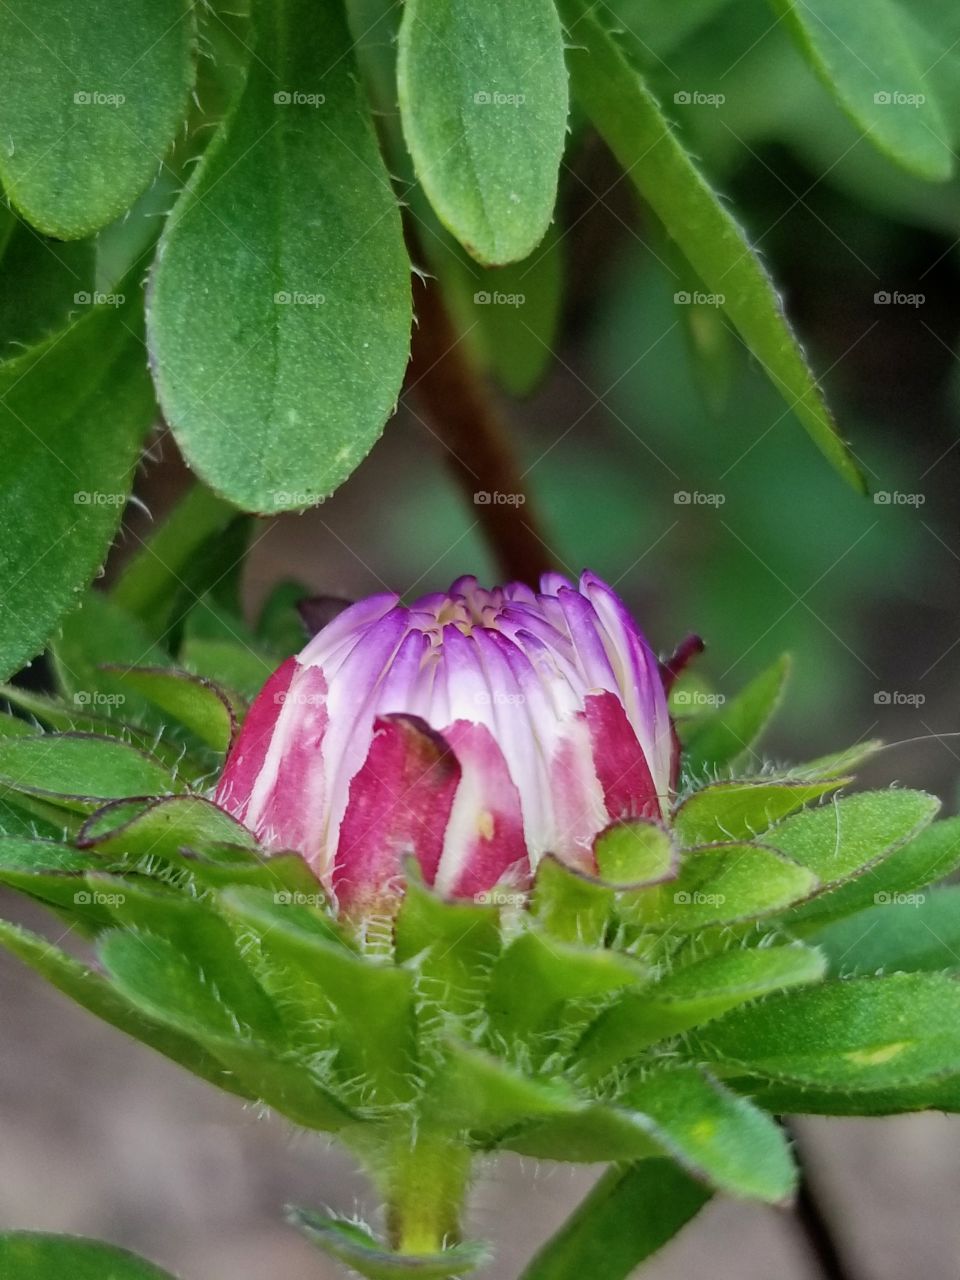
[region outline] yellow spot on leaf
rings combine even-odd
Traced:
[[[880,1065],[891,1060],[908,1048],[910,1042],[896,1042],[881,1046],[875,1049],[851,1051],[843,1055],[848,1061],[861,1065],[867,1066]]]

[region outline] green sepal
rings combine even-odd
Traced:
[[[499,912],[496,906],[465,902],[446,901],[423,883],[414,859],[407,862],[404,898],[395,922],[395,960],[415,974],[418,1000],[441,1018],[458,1020],[481,1011],[491,969],[502,948]]]
[[[137,800],[119,800],[98,809],[86,819],[78,834],[77,846],[111,857],[163,858],[175,855],[186,847],[202,851],[209,846],[231,845],[254,852],[256,843],[251,833],[222,809],[200,796],[191,795]]]
[[[586,1031],[576,1051],[576,1068],[594,1081],[619,1063],[625,1062],[652,1045],[710,1021],[736,1007],[786,988],[815,982],[822,978],[827,965],[822,954],[813,948],[796,944],[730,950],[675,970],[646,992],[622,994]]]
[[[414,988],[411,974],[390,964],[356,955],[332,930],[317,911],[306,926],[294,913],[296,909],[261,890],[232,888],[217,895],[217,906],[239,937],[245,938],[244,957],[275,1002],[299,1047],[331,1056],[344,1090],[353,1090],[357,1104],[382,1106],[400,1103],[411,1098],[416,1057],[414,1037]]]
[[[584,1025],[595,1016],[598,1001],[603,1002],[624,987],[640,986],[649,981],[649,971],[642,964],[622,954],[606,950],[590,950],[562,943],[530,928],[507,945],[493,969],[487,1003],[489,1044],[533,1062],[540,1062],[553,1052],[568,1049]]]
[[[880,895],[886,895],[888,902],[902,895],[909,895],[951,874],[960,864],[960,818],[953,817],[934,822],[923,829],[915,837],[885,853],[883,857],[868,867],[865,874],[818,897],[797,910],[791,924],[817,926],[874,905]]]
[[[624,920],[643,929],[674,934],[689,934],[713,927],[741,922],[778,913],[809,896],[819,883],[812,872],[780,854],[778,850],[759,844],[716,844],[686,851],[676,878],[664,884],[621,893],[620,911]]]
[[[716,783],[693,792],[681,803],[674,816],[674,828],[685,845],[695,845],[752,838],[761,835],[790,814],[848,782],[850,778],[831,778],[826,780],[809,781],[750,779]]]
[[[236,697],[210,679],[173,668],[129,667],[110,664],[103,669],[112,673],[122,686],[132,688],[167,717],[176,721],[207,747],[218,753],[226,753],[234,740],[245,710]]]
[[[682,762],[686,774],[695,777],[709,775],[733,765],[738,759],[750,751],[779,706],[792,664],[789,655],[783,655],[728,702],[707,714],[694,717],[688,721],[678,720],[677,726],[683,748]]]
[[[612,824],[599,833],[594,842],[594,851],[600,875],[604,881],[626,888],[670,879],[677,873],[678,853],[669,832],[657,822],[644,819],[636,819]]]
[[[767,834],[767,841],[791,859],[811,870],[821,882],[822,893],[855,876],[862,874],[902,844],[916,837],[933,819],[940,806],[939,800],[923,792],[890,789],[885,791],[859,793],[787,819]]]

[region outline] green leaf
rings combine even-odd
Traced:
[[[186,847],[202,851],[209,845],[230,844],[239,848],[256,849],[256,842],[248,829],[206,798],[191,795],[166,797],[155,801],[130,803],[116,801],[99,809],[86,820],[77,837],[78,847],[93,850],[101,857],[166,857],[180,852]]]
[[[812,872],[780,855],[777,850],[754,844],[712,845],[688,852],[676,878],[664,885],[622,893],[621,913],[624,918],[645,928],[677,934],[695,933],[702,929],[745,921],[777,913],[810,895],[819,884]]]
[[[960,1071],[960,984],[940,974],[898,974],[883,978],[858,978],[776,996],[749,1008],[734,1011],[697,1036],[696,1046],[709,1060],[722,1064],[727,1075],[735,1067],[748,1074],[843,1091],[874,1090],[913,1084]]]
[[[238,932],[256,944],[245,949],[245,960],[252,965],[263,986],[292,1020],[302,1026],[303,1042],[315,1052],[335,1053],[337,1071],[342,1081],[379,1103],[391,1103],[408,1098],[411,1091],[410,1075],[415,1057],[413,1038],[413,989],[410,974],[393,966],[360,958],[339,940],[330,940],[329,924],[324,938],[317,927],[306,929],[285,897],[248,889],[228,889],[219,896],[219,907]]]
[[[708,715],[696,717],[685,733],[683,720],[678,725],[683,745],[684,768],[692,775],[700,775],[731,765],[751,749],[779,705],[790,670],[790,657],[784,655],[743,689],[737,696]],[[683,694],[677,693],[677,702]]]
[[[456,1244],[438,1254],[395,1254],[386,1249],[366,1228],[355,1222],[331,1217],[301,1209],[290,1209],[288,1218],[315,1244],[354,1272],[371,1280],[401,1280],[404,1276],[416,1280],[444,1280],[448,1277],[466,1275],[489,1261],[489,1250],[483,1244],[468,1242]]]
[[[41,341],[66,326],[70,314],[94,294],[95,245],[92,240],[70,243],[54,242],[40,235],[5,209],[0,209],[0,219],[10,218],[10,233],[1,251],[0,269],[0,353],[4,356],[17,355],[17,349]]]
[[[816,944],[826,954],[833,974],[839,976],[864,975],[901,970],[913,972],[960,968],[960,885],[928,892],[898,893],[879,892],[875,894],[876,906],[830,924],[815,935]]]
[[[733,1083],[738,1092],[747,1093],[764,1109],[779,1114],[811,1114],[833,1116],[881,1116],[931,1110],[960,1113],[960,1073],[940,1079],[931,1079],[919,1084],[853,1092],[813,1088],[790,1083],[753,1078],[738,1078]]]
[[[592,947],[602,946],[614,912],[615,889],[581,873],[548,854],[537,865],[530,909],[545,931],[561,941]]]
[[[0,679],[5,679],[41,650],[64,614],[75,604],[77,593],[94,577],[116,532],[129,491],[140,445],[153,416],[153,397],[137,332],[135,292],[123,308],[95,307],[67,330],[0,366],[0,448],[4,461],[4,500],[0,523],[0,588],[5,602],[0,627]]]
[[[200,484],[193,486],[162,523],[128,560],[121,571],[111,594],[114,601],[122,610],[133,614],[155,632],[162,630],[183,585],[183,578],[195,556],[211,538],[219,536],[236,517],[236,510]]]
[[[867,868],[865,874],[813,900],[797,911],[795,919],[799,922],[817,924],[861,910],[874,904],[878,894],[885,894],[890,899],[913,893],[947,876],[960,865],[960,818],[948,818],[925,827],[916,837],[897,847]]]
[[[592,950],[566,945],[531,930],[520,935],[506,947],[493,970],[488,998],[489,1038],[494,1045],[503,1045],[539,1060],[565,1044],[593,1014],[596,1002],[625,987],[637,986],[648,980],[648,973],[640,963],[612,951]]]
[[[161,241],[151,289],[148,331],[160,402],[188,462],[213,489],[245,509],[268,513],[314,506],[346,479],[375,442],[397,399],[408,354],[410,311],[409,267],[398,212],[357,79],[350,39],[338,0],[255,0],[252,59],[246,85],[169,219]]]
[[[223,1000],[219,987],[211,987],[209,973],[196,967],[176,943],[157,935],[116,931],[104,935],[100,944],[100,955],[118,990],[162,1022],[201,1041],[238,1082],[245,1095],[257,1098],[310,1128],[337,1130],[352,1118],[315,1080],[309,1064],[284,1057],[285,1044],[274,1030],[266,1044],[251,1038],[238,1027],[231,1004]]]
[[[525,259],[543,237],[551,221],[566,130],[568,90],[560,22],[552,0],[530,0],[509,9],[475,0],[407,0],[400,29],[397,70],[399,101],[404,134],[418,178],[440,220],[480,263],[501,264]]]
[[[315,594],[310,588],[294,580],[282,580],[271,590],[264,603],[257,621],[256,632],[257,638],[273,652],[285,657],[296,654],[303,648],[307,637],[306,629],[297,607],[302,602]]]
[[[576,1066],[594,1081],[618,1063],[631,1059],[653,1044],[717,1018],[733,1008],[781,990],[818,981],[823,977],[827,965],[819,951],[803,946],[789,945],[732,950],[680,968],[644,993],[625,993],[588,1028],[576,1050]]]
[[[0,787],[55,799],[68,807],[84,809],[114,798],[165,793],[179,789],[177,781],[156,760],[137,749],[117,740],[98,735],[67,733],[0,740]]]
[[[71,1236],[57,1236],[23,1232],[0,1233],[0,1274],[19,1280],[60,1280],[68,1275],[71,1280],[174,1280],[173,1276],[134,1254],[107,1244]]]
[[[7,86],[0,108],[0,177],[13,204],[40,230],[62,239],[79,239],[117,219],[153,181],[163,156],[184,119],[194,76],[195,13],[188,0],[123,0],[117,5],[101,0],[51,0],[40,7],[23,0],[11,0],[0,9],[0,77]]]
[[[674,816],[674,827],[686,846],[749,838],[763,834],[773,825],[800,808],[843,785],[848,779],[834,778],[825,781],[753,780],[722,782],[697,790],[682,802]]]
[[[216,752],[226,753],[236,735],[241,709],[222,687],[207,679],[187,672],[170,669],[143,667],[126,667],[111,663],[108,668],[122,686],[131,688],[163,712],[184,726],[198,739]]]
[[[500,1059],[454,1041],[447,1045],[443,1062],[430,1086],[430,1114],[437,1122],[484,1135],[495,1135],[542,1118],[582,1111],[585,1105],[561,1079],[548,1077],[532,1078],[510,1067]]]
[[[855,0],[773,0],[773,8],[786,22],[807,61],[858,128],[880,150],[905,169],[923,179],[943,182],[953,173],[953,159],[947,126],[923,69],[926,64],[922,49],[912,41],[913,27],[902,21],[896,0],[874,0],[867,9]]]
[[[560,9],[568,27],[569,61],[574,94],[628,175],[711,292],[723,295],[725,309],[746,343],[823,453],[858,491],[866,491],[862,473],[842,439],[802,351],[785,318],[776,291],[744,233],[727,208],[704,179],[666,121],[654,97],[603,26],[607,6],[594,0],[562,0]]]
[[[60,909],[79,923],[85,932],[94,931],[110,919],[104,907],[95,902],[81,877],[86,871],[97,868],[97,859],[66,846],[61,842],[25,837],[2,837],[0,841],[0,882],[20,891],[45,905]]]
[[[502,947],[498,907],[462,902],[447,902],[431,891],[409,866],[404,897],[395,925],[395,959],[416,973],[420,1003],[429,1006],[431,1014],[447,1019],[465,1017],[481,1008],[490,971]]]
[[[678,854],[669,833],[657,823],[641,819],[611,824],[596,837],[594,850],[600,873],[604,880],[615,885],[628,887],[671,878],[675,875],[678,864]]]
[[[198,1076],[244,1098],[254,1097],[224,1070],[222,1064],[192,1039],[148,1017],[117,991],[102,977],[39,936],[0,920],[0,944],[37,972],[59,990],[94,1015],[182,1065]]]
[[[613,1167],[602,1177],[579,1208],[527,1267],[520,1280],[625,1280],[639,1264],[665,1245],[699,1210],[709,1198],[711,1192],[668,1160],[647,1160],[637,1164]]]
[[[931,822],[940,806],[939,799],[922,792],[892,789],[884,791],[859,793],[787,819],[766,835],[768,842],[798,863],[811,869],[826,889],[865,871],[899,846],[914,837]]]
[[[134,960],[138,949],[145,954],[136,973],[142,977],[160,954],[150,946],[159,939],[170,945],[183,972],[179,978],[159,984],[152,997],[144,984],[141,997],[148,1000],[148,1012],[163,1019],[169,1017],[171,1008],[198,1026],[206,1026],[215,1033],[265,1041],[281,1040],[280,1020],[273,1005],[241,957],[231,929],[206,903],[170,891],[141,887],[129,878],[90,873],[86,879],[92,890],[100,894],[115,921],[126,931],[121,936],[132,940],[129,948],[119,941],[111,952]],[[133,970],[124,962],[123,973],[132,980]],[[188,982],[186,975],[188,969],[195,976]]]
[[[700,1180],[732,1193],[781,1204],[793,1189],[795,1172],[784,1137],[770,1117],[692,1066],[657,1068],[622,1095],[617,1106],[592,1105],[576,1113],[549,1118],[526,1128],[503,1143],[510,1149],[539,1158],[585,1162],[638,1159],[667,1154]]]

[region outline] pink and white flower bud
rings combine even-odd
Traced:
[[[416,855],[426,881],[450,896],[473,897],[502,884],[525,888],[539,859],[549,852],[577,868],[594,872],[593,840],[613,820],[662,817],[675,779],[677,755],[660,666],[618,595],[588,571],[576,587],[558,574],[544,575],[539,593],[519,583],[486,591],[468,576],[454,583],[448,593],[424,596],[405,608],[394,595],[376,595],[347,608],[275,672],[256,698],[215,793],[217,803],[248,826],[267,848],[299,850],[346,913],[375,909],[401,890],[404,859]]]

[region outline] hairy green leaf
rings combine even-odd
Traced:
[[[154,402],[137,335],[136,294],[122,308],[94,307],[68,329],[0,367],[0,448],[4,461],[4,500],[0,520],[0,588],[4,607],[0,619],[0,678],[4,679],[38,653],[102,563],[117,528],[130,488],[140,446],[153,416]]]
[[[163,409],[190,464],[216,492],[249,511],[274,512],[313,506],[345,480],[373,445],[396,401],[407,359],[410,321],[409,267],[396,204],[356,79],[351,43],[340,5],[333,0],[255,0],[253,54],[245,87],[169,219],[160,244],[147,321],[155,377]]]
[[[80,239],[117,218],[152,181],[185,116],[194,76],[194,5],[187,0],[52,0],[38,6],[27,0],[7,0],[0,9],[0,78],[6,86],[0,105],[0,176],[11,200],[38,229],[62,239]]]
[[[24,1232],[0,1233],[0,1274],[21,1280],[60,1280],[68,1275],[71,1280],[175,1280],[172,1275],[128,1251],[95,1241],[71,1236],[58,1236]]]
[[[404,133],[419,179],[441,221],[478,261],[489,264],[511,263],[527,257],[544,236],[552,217],[567,120],[567,80],[560,23],[552,0],[530,0],[510,8],[477,0],[406,0],[400,32],[398,54],[398,90]]]

